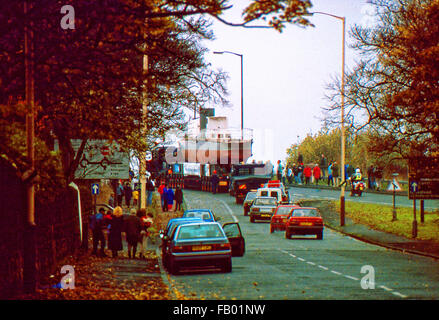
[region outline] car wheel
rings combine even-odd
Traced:
[[[232,272],[232,262],[231,258],[230,258],[226,260],[224,264],[222,269],[224,273],[228,273]]]
[[[290,239],[291,238],[291,234],[287,231],[286,230],[285,237],[286,239]]]
[[[179,268],[178,270],[178,265],[171,259],[168,264],[168,269],[169,273],[174,275],[178,274]]]
[[[272,233],[276,230],[273,228],[274,227],[270,225],[270,233]]]
[[[321,233],[316,234],[318,240],[322,240],[323,238],[323,231],[319,232]]]
[[[250,216],[250,222],[252,223],[256,222],[255,221],[254,217]]]

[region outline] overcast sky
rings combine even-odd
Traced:
[[[230,51],[244,55],[244,127],[254,129],[254,138],[253,153],[256,160],[270,160],[274,162],[286,159],[286,149],[292,144],[301,140],[309,133],[317,133],[321,127],[322,109],[327,102],[324,98],[326,86],[334,76],[341,76],[342,46],[342,21],[323,15],[315,15],[309,19],[316,27],[303,28],[289,24],[282,33],[272,30],[229,27],[216,20],[213,27],[216,39],[206,44],[210,51],[206,56],[207,61],[211,63],[214,69],[221,69],[229,73],[228,89],[230,93],[230,108],[215,107],[217,116],[223,115],[229,117],[229,126],[239,128],[241,124],[240,57],[231,54],[215,55],[213,51]],[[366,0],[313,0],[313,12],[320,11],[346,17],[346,71],[358,58],[355,51],[348,46],[350,40],[349,33],[350,27],[355,24],[362,24],[370,22],[371,9]],[[234,0],[234,7],[224,17],[233,22],[241,21],[241,12],[247,0]]]

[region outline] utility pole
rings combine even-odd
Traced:
[[[26,119],[26,137],[27,157],[29,168],[23,176],[26,183],[27,195],[27,216],[24,237],[25,242],[23,260],[23,282],[25,293],[33,293],[36,289],[37,278],[36,257],[36,235],[35,212],[35,190],[33,180],[35,175],[34,144],[34,114],[35,110],[34,103],[34,55],[32,22],[28,15],[32,7],[31,0],[26,0],[24,3],[25,29],[24,35],[25,75],[25,99],[27,108]]]
[[[146,154],[142,153],[140,156],[140,166],[139,171],[141,188],[140,193],[140,208],[145,209],[146,207],[146,196],[147,198],[146,191]],[[143,109],[143,130],[142,139],[146,139],[147,129],[148,131],[147,118],[148,111],[147,90],[146,86],[147,84],[147,80],[145,80],[144,83],[142,103]],[[143,69],[144,77],[146,77],[148,70],[148,55],[145,54],[143,57]]]

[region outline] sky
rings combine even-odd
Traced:
[[[213,54],[214,51],[230,51],[243,55],[244,128],[253,128],[253,155],[251,159],[276,162],[287,158],[286,149],[293,144],[301,141],[309,134],[315,134],[321,129],[322,108],[328,103],[325,99],[326,87],[334,77],[341,75],[342,61],[342,21],[332,17],[316,14],[308,19],[316,26],[304,28],[289,24],[282,33],[269,29],[254,29],[231,27],[215,20],[212,28],[216,39],[205,44],[209,51],[205,57],[214,69],[221,69],[228,73],[229,107],[214,106],[216,115],[228,117],[230,127],[241,128],[241,63],[239,57],[231,54]],[[365,24],[370,23],[373,10],[366,0],[312,0],[313,7],[310,11],[315,12],[319,11],[346,17],[346,71],[360,59],[349,45],[350,40],[349,31],[354,24]],[[244,0],[233,0],[229,2],[235,6],[222,17],[232,22],[240,22],[242,9],[248,1]]]

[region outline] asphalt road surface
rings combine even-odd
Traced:
[[[169,275],[170,284],[175,293],[181,293],[189,297],[212,300],[225,299],[273,300],[314,299],[354,299],[369,300],[412,299],[439,299],[439,262],[433,259],[389,250],[356,240],[325,228],[323,240],[316,240],[314,236],[302,236],[285,239],[284,232],[269,233],[269,223],[249,223],[249,217],[243,216],[242,206],[235,204],[234,199],[227,194],[212,194],[205,192],[184,190],[184,196],[189,208],[210,208],[221,218],[220,222],[239,221],[246,241],[246,254],[242,257],[233,257],[233,273],[220,273],[214,270],[206,271],[189,271],[179,275]],[[300,192],[292,188],[293,195]],[[306,195],[301,188],[301,197]]]

